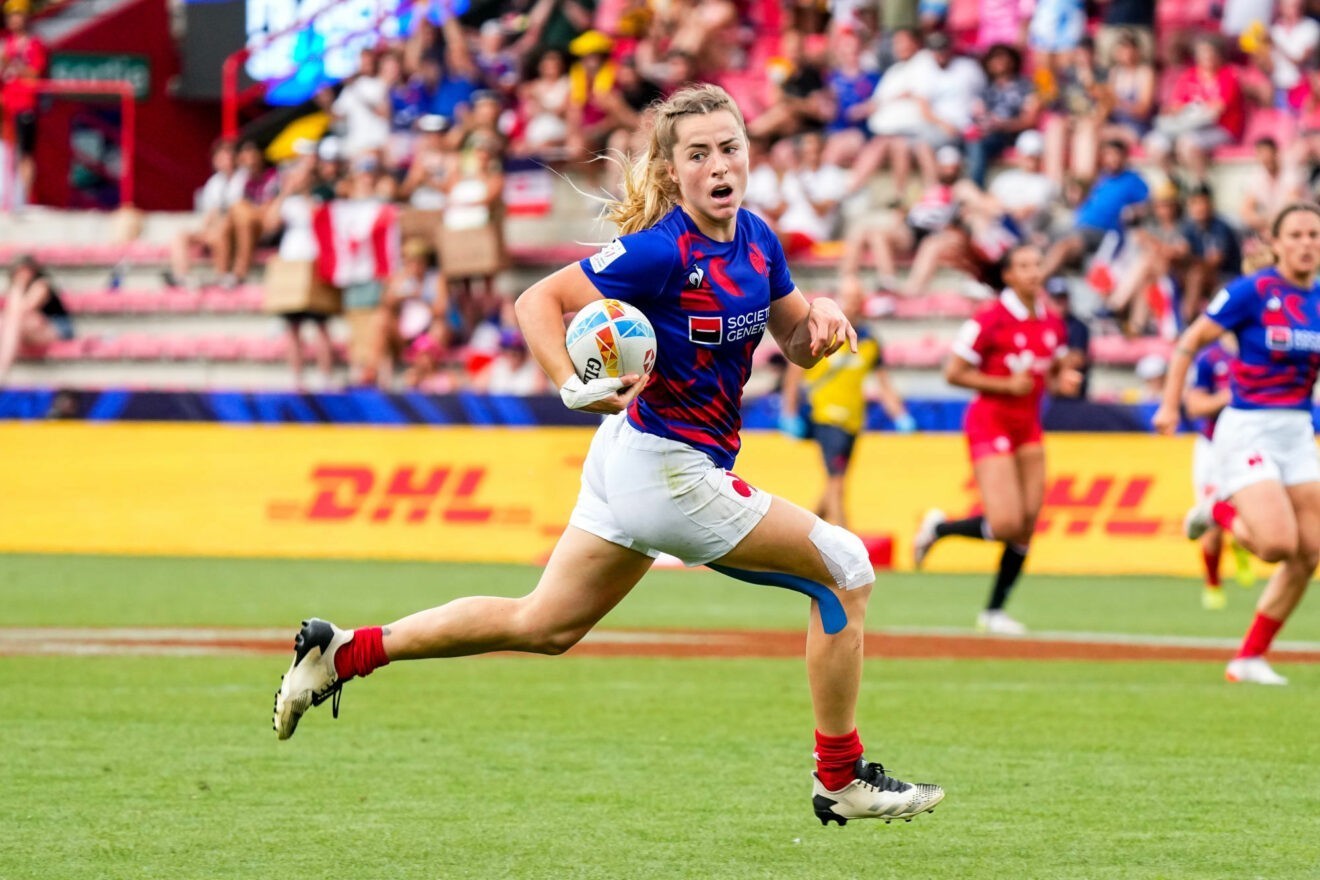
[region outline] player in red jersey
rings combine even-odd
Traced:
[[[1063,368],[1059,359],[1066,347],[1066,330],[1061,318],[1048,307],[1043,289],[1042,254],[1034,245],[1019,245],[1006,253],[1000,266],[1006,286],[999,298],[961,328],[945,370],[948,383],[978,392],[966,414],[965,427],[974,474],[985,511],[980,515],[950,522],[941,511],[932,510],[922,522],[914,544],[914,563],[920,568],[934,543],[944,537],[959,536],[1005,544],[988,604],[978,617],[977,628],[993,634],[1018,635],[1026,629],[1002,610],[1022,570],[1044,496],[1045,467],[1040,408],[1046,389],[1073,392],[1082,379],[1077,371]]]

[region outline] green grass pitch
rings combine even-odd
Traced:
[[[248,878],[305,875],[359,878],[1265,878],[1314,878],[1320,870],[1320,771],[1314,743],[1320,719],[1320,666],[1284,665],[1294,684],[1282,690],[1226,686],[1219,663],[1098,663],[874,660],[868,663],[859,718],[869,753],[906,779],[941,782],[949,792],[943,806],[911,823],[820,827],[809,809],[810,713],[801,661],[597,658],[497,657],[395,665],[346,688],[340,720],[318,708],[288,743],[276,743],[268,714],[284,658],[0,657],[0,878]],[[535,580],[533,569],[491,566],[0,556],[0,626],[200,625],[289,626],[313,612],[347,625],[378,622],[466,593],[518,594]],[[1027,577],[1013,610],[1036,629],[1236,638],[1248,621],[1255,592],[1231,587],[1228,612],[1201,612],[1195,583],[1172,580]],[[605,622],[612,627],[800,627],[806,610],[800,596],[728,583],[711,574],[656,572]],[[872,607],[873,627],[968,627],[986,586],[986,577],[883,577]],[[1311,599],[1284,631],[1290,640],[1320,640],[1320,618]]]

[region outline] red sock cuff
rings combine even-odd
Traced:
[[[1212,518],[1214,522],[1226,531],[1231,533],[1234,521],[1236,520],[1237,515],[1235,507],[1229,502],[1225,501],[1216,501],[1212,508]]]
[[[815,731],[815,756],[817,767],[817,774],[826,788],[831,791],[837,791],[848,785],[855,777],[855,767],[857,760],[862,757],[864,749],[856,728],[848,734],[841,736],[831,736],[823,734],[819,731]]]
[[[1220,562],[1221,554],[1217,552],[1213,553],[1209,551],[1203,550],[1203,558],[1205,567],[1206,579],[1206,585],[1213,587],[1219,587],[1221,583],[1220,574]]]
[[[1283,624],[1282,620],[1277,620],[1262,613],[1257,613],[1246,635],[1236,658],[1259,657],[1265,655]]]
[[[388,664],[389,660],[383,647],[383,631],[381,627],[368,627],[355,630],[351,640],[339,648],[334,657],[334,664],[338,678],[342,680],[369,675],[374,670]]]

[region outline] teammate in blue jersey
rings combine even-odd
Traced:
[[[1216,498],[1219,482],[1212,443],[1219,414],[1231,403],[1230,377],[1232,362],[1237,349],[1232,337],[1227,335],[1200,351],[1192,367],[1192,381],[1184,395],[1184,406],[1188,416],[1198,421],[1198,429],[1194,444],[1192,469],[1194,496],[1197,501]],[[1220,575],[1220,565],[1224,541],[1224,530],[1212,522],[1199,539],[1205,573],[1205,581],[1202,593],[1202,606],[1207,610],[1223,610],[1227,604]],[[1255,581],[1247,551],[1229,538],[1236,565],[1236,579],[1245,587],[1253,586]]]
[[[1189,538],[1198,538],[1213,521],[1264,561],[1279,563],[1257,604],[1257,612],[1238,653],[1225,670],[1227,680],[1279,685],[1287,681],[1270,667],[1264,656],[1280,628],[1300,601],[1320,558],[1320,468],[1312,422],[1312,395],[1320,365],[1320,287],[1315,280],[1320,267],[1320,206],[1294,203],[1281,211],[1272,224],[1272,246],[1277,265],[1238,279],[1219,292],[1206,311],[1180,337],[1167,375],[1163,400],[1152,422],[1161,433],[1173,433],[1179,422],[1179,402],[1192,360],[1200,350],[1227,332],[1237,337],[1239,352],[1230,369],[1231,404],[1217,418],[1213,447],[1218,481],[1217,498],[1204,499],[1189,514],[1186,524]]]
[[[276,700],[274,723],[280,738],[288,737],[307,708],[338,696],[342,683],[394,660],[462,656],[505,649],[558,655],[572,647],[640,581],[661,551],[754,582],[787,586],[813,595],[806,647],[808,675],[816,726],[812,807],[823,824],[858,818],[908,819],[937,805],[944,796],[939,786],[901,782],[864,757],[854,718],[862,671],[864,617],[875,574],[859,537],[746,483],[730,471],[739,448],[740,398],[756,344],[768,329],[791,362],[807,367],[846,344],[856,350],[856,333],[836,304],[824,297],[809,304],[793,284],[779,242],[761,220],[740,208],[748,177],[746,128],[737,107],[721,88],[703,86],[681,90],[656,107],[648,151],[624,174],[624,194],[610,212],[622,235],[597,253],[538,282],[518,299],[515,310],[531,351],[572,409],[607,414],[587,453],[577,505],[534,590],[520,599],[469,596],[389,624],[348,631],[316,618],[305,622]],[[565,348],[565,316],[605,295],[640,307],[658,332],[658,361],[651,375],[581,381]]]

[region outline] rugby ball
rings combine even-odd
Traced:
[[[566,334],[566,346],[579,378],[584,381],[600,378],[617,378],[631,374],[646,376],[655,365],[657,342],[653,327],[644,314],[633,306],[615,299],[602,299],[593,302],[579,311],[569,325]]]

